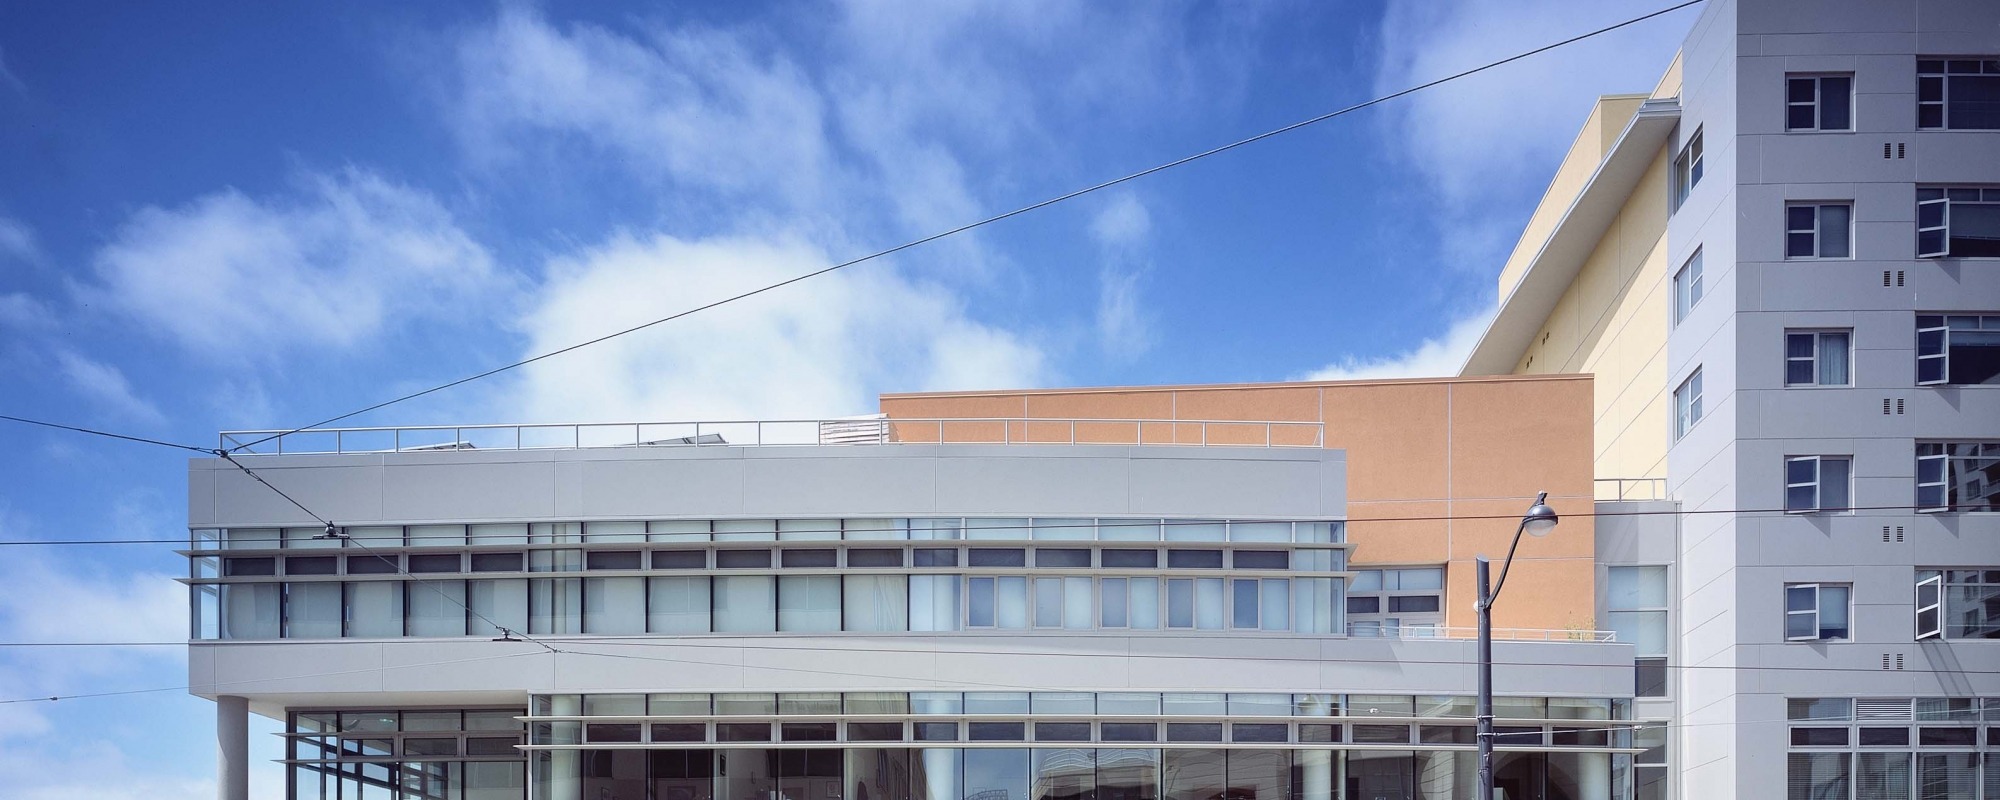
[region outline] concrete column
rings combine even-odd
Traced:
[[[218,800],[249,800],[248,781],[248,704],[246,698],[235,696],[218,696],[216,700],[217,774]]]

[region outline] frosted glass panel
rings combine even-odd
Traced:
[[[710,631],[710,597],[709,578],[702,576],[651,577],[650,591],[649,630],[656,633],[705,633]]]
[[[402,582],[394,581],[369,581],[347,583],[347,635],[351,637],[399,637],[403,635],[404,615],[403,611],[404,587]]]
[[[410,585],[406,600],[407,604],[408,635],[419,637],[447,637],[464,636],[467,630],[466,595],[466,582],[461,580],[432,580]]]
[[[841,630],[841,577],[829,576],[785,576],[778,579],[778,629],[784,631],[823,632]]]
[[[285,637],[302,639],[323,638],[339,638],[341,633],[342,595],[340,582],[294,583],[285,585]]]
[[[499,636],[501,627],[511,631],[521,631],[527,628],[527,579],[499,579],[468,581],[468,603],[471,608],[471,631],[474,636]]]
[[[727,576],[714,578],[714,607],[713,611],[714,629],[718,632],[774,632],[776,628],[776,616],[774,582],[772,576]]]
[[[582,580],[574,578],[556,579],[531,579],[529,589],[530,610],[529,619],[529,632],[533,634],[564,634],[582,632]]]
[[[941,631],[958,630],[960,626],[959,599],[960,590],[959,575],[914,575],[909,577],[909,611],[910,631]]]
[[[850,631],[903,631],[909,628],[909,609],[907,602],[909,590],[905,576],[885,575],[851,575],[845,577],[843,585],[843,629]]]
[[[584,580],[585,601],[584,632],[594,634],[628,634],[645,632],[646,616],[645,579],[638,577],[618,577],[614,578],[588,578]]]

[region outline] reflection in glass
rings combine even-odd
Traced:
[[[1031,782],[1030,751],[1026,749],[968,749],[963,752],[963,781],[962,796],[964,800],[1028,800]]]

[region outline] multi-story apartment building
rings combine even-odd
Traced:
[[[1960,0],[1913,2],[1710,1],[1661,82],[1650,94],[1604,97],[1590,117],[1500,276],[1501,310],[1463,370],[1468,375],[1593,372],[1596,474],[1661,479],[1683,512],[1673,552],[1650,557],[1666,588],[1655,605],[1672,620],[1647,634],[1616,626],[1639,651],[1672,667],[1640,713],[1673,718],[1671,797],[1863,799],[2000,798],[2000,521],[1992,481],[2000,439],[2000,93],[2000,3]]]
[[[313,432],[276,438],[241,456],[191,462],[193,691],[217,701],[225,799],[246,797],[247,715],[282,718],[291,798],[790,800],[1014,800],[1097,797],[1264,800],[1470,796],[1475,662],[1464,582],[1470,555],[1503,547],[1538,488],[1578,516],[1524,547],[1499,614],[1499,780],[1512,797],[1625,798],[1633,782],[1631,648],[1597,632],[1587,606],[1594,569],[1586,377],[1153,390],[1180,410],[1108,420],[1074,397],[1069,418],[1026,412],[789,425],[500,427]]]

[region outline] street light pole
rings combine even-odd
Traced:
[[[1489,583],[1489,560],[1483,556],[1476,556],[1478,638],[1477,645],[1479,662],[1477,688],[1478,800],[1494,800],[1493,741],[1495,737],[1494,726],[1492,682],[1493,658],[1492,651],[1491,606],[1503,585],[1523,532],[1539,537],[1545,535],[1554,528],[1558,520],[1554,510],[1545,504],[1547,493],[1541,491],[1530,509],[1523,517],[1501,567],[1497,583]]]

